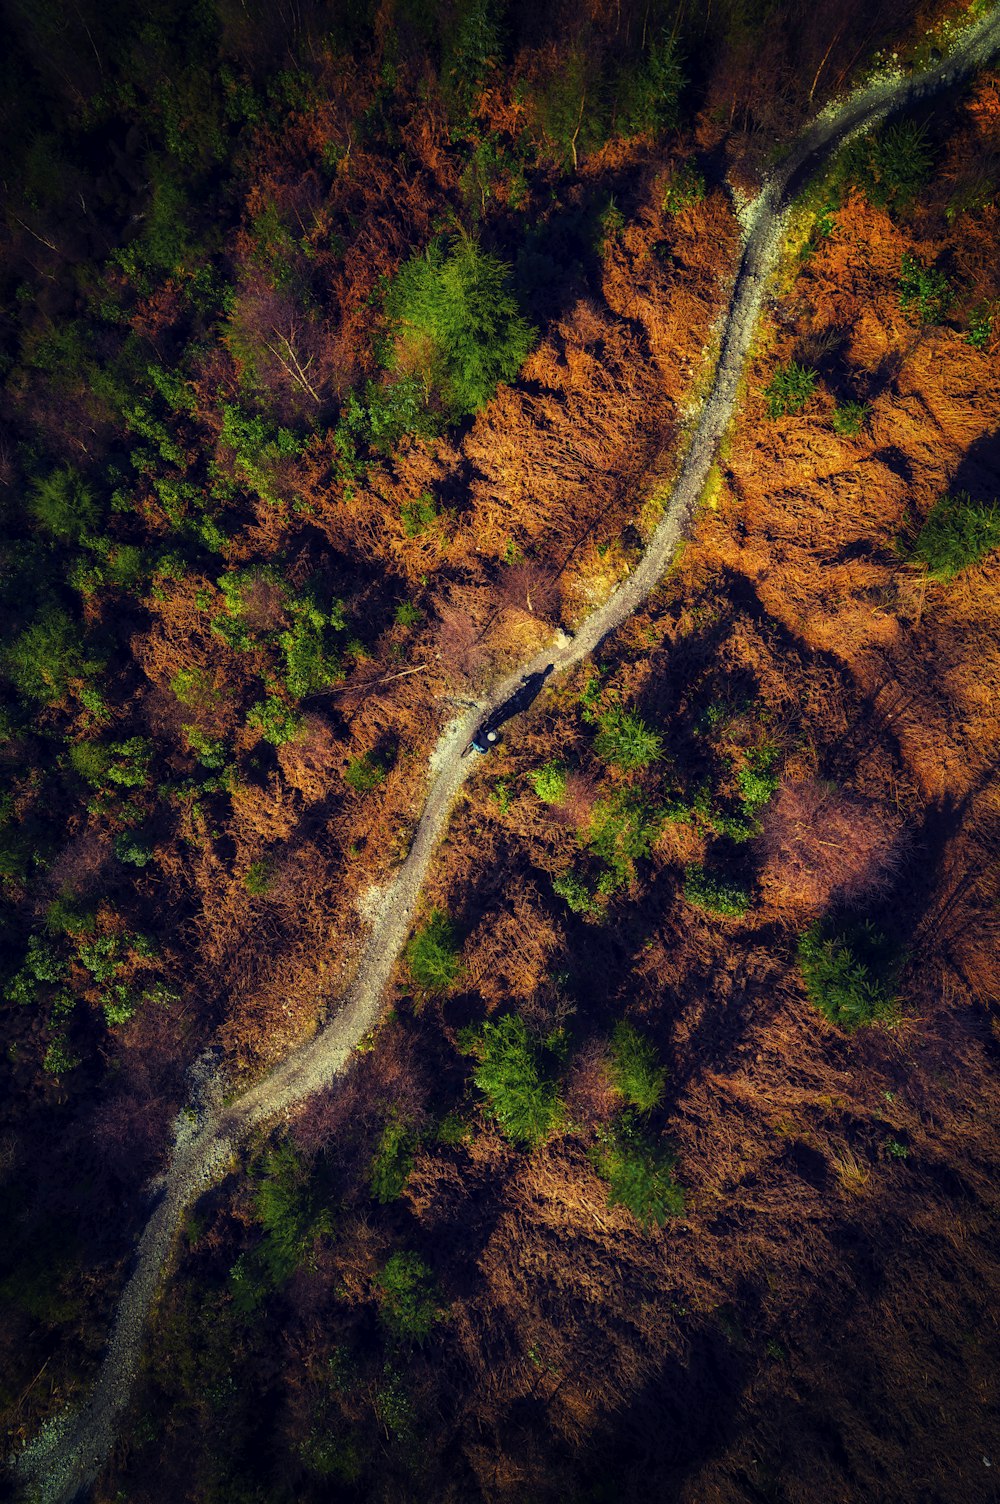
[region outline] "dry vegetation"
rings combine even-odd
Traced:
[[[943,585],[906,558],[920,526],[942,493],[1000,496],[996,162],[1000,157],[999,83],[988,76],[925,123],[935,166],[912,203],[876,205],[855,177],[819,186],[803,206],[764,317],[741,408],[695,536],[658,594],[574,680],[548,690],[468,783],[424,897],[452,923],[456,954],[410,951],[388,1021],[338,1090],[317,1099],[190,1215],[122,1447],[95,1497],[261,1504],[319,1500],[766,1501],[987,1501],[995,1440],[995,984],[998,844],[996,550]],[[481,159],[455,147],[455,101],[418,49],[392,62],[393,6],[378,8],[373,55],[350,66],[315,45],[307,97],[265,114],[239,148],[225,314],[192,315],[185,268],[117,291],[125,331],[167,367],[182,361],[189,393],[171,418],[173,480],[236,486],[218,517],[228,535],[133,596],[110,587],[83,591],[79,621],[114,638],[100,707],[69,690],[13,724],[3,748],[16,816],[33,835],[54,814],[44,862],[3,869],[11,932],[64,935],[79,1066],[50,1069],[55,1012],[9,1004],[3,1020],[12,1081],[0,1152],[11,1216],[33,1257],[3,1267],[5,1400],[11,1441],[27,1436],[88,1379],[192,1058],[210,1044],[237,1085],[310,1032],[348,977],[366,904],[408,848],[431,747],[450,706],[580,616],[637,558],[699,389],[739,244],[720,169],[754,170],[772,138],[923,12],[890,6],[876,36],[855,4],[761,34],[736,6],[682,130],[574,137],[575,173],[543,91],[563,53],[525,23],[522,49],[477,92],[477,132],[509,152],[485,190]],[[504,257],[550,258],[521,294],[540,334],[519,375],[464,421],[405,433],[347,476],[337,430],[351,394],[380,379],[381,290],[448,215]],[[62,312],[48,291],[6,374],[5,408],[52,462],[90,468],[117,431],[106,394],[81,382],[58,403],[31,346]],[[895,1014],[849,1034],[824,1020],[805,991],[797,946],[813,923],[848,936],[866,922],[889,956]],[[300,443],[259,470],[224,414],[253,388]],[[279,644],[318,611],[338,670],[294,695]],[[129,524],[151,549],[177,541],[176,496],[139,469]],[[904,255],[947,272],[955,299],[941,320],[916,322],[899,297]],[[96,780],[75,745],[147,738],[153,772]],[[792,360],[817,374],[802,411],[768,418],[765,387]],[[674,214],[663,197],[696,152],[708,189]],[[618,58],[613,7],[596,7],[581,42]],[[498,1079],[533,1101],[520,1139],[498,1109]],[[431,380],[427,349],[399,335],[393,370]],[[224,6],[224,33],[252,74],[255,43]],[[108,1012],[109,988],[155,987],[144,1006]],[[268,695],[295,721],[272,737],[254,707]],[[22,277],[26,241],[12,230],[7,256]],[[37,275],[66,279],[71,245]],[[121,856],[134,832],[149,845],[144,864]],[[535,160],[515,158],[521,130],[535,130]],[[863,403],[855,432],[833,419]]]

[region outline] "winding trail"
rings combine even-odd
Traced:
[[[428,866],[446,826],[454,798],[475,760],[460,756],[477,723],[511,696],[524,675],[554,664],[556,674],[564,673],[587,656],[637,609],[659,582],[687,529],[733,409],[769,271],[775,260],[791,199],[853,133],[972,74],[1000,50],[1000,9],[994,9],[965,31],[945,60],[918,76],[878,82],[823,113],[804,130],[746,214],[744,248],[724,326],[714,382],[705,401],[667,507],[638,567],[584,623],[566,646],[541,652],[497,687],[487,702],[446,727],[430,760],[432,780],[411,848],[384,898],[348,995],[332,1020],[231,1105],[208,1108],[198,1126],[181,1130],[163,1181],[163,1190],[140,1239],[131,1274],[123,1290],[98,1380],[84,1405],[47,1424],[15,1462],[15,1472],[35,1504],[70,1504],[93,1484],[114,1443],[119,1418],[128,1401],[139,1364],[149,1313],[169,1261],[180,1220],[189,1206],[232,1167],[238,1145],[253,1129],[279,1120],[344,1069],[357,1045],[380,1019],[383,995],[408,936]]]

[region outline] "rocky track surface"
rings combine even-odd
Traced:
[[[512,697],[523,677],[554,665],[555,676],[567,672],[638,609],[662,577],[687,529],[735,405],[741,374],[762,302],[765,279],[776,258],[791,200],[852,135],[972,74],[1000,51],[1000,9],[994,9],[963,33],[950,55],[919,76],[887,78],[859,91],[842,104],[828,108],[802,132],[744,216],[745,242],[725,319],[715,377],[694,429],[665,513],[635,571],[582,624],[574,638],[541,653],[497,686],[486,701],[445,728],[430,759],[431,784],[410,851],[385,895],[349,992],[326,1025],[230,1106],[206,1104],[198,1121],[181,1129],[123,1291],[98,1379],[88,1400],[79,1409],[48,1423],[15,1462],[15,1474],[32,1504],[67,1504],[85,1496],[109,1454],[138,1369],[149,1312],[169,1262],[180,1219],[198,1196],[231,1169],[238,1145],[252,1130],[287,1117],[299,1102],[329,1084],[346,1067],[356,1046],[380,1020],[383,996],[408,936],[429,863],[444,832],[454,798],[476,760],[461,756],[476,725]]]

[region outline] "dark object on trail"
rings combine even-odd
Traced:
[[[499,740],[499,729],[507,720],[527,709],[537,697],[549,675],[553,672],[555,664],[547,664],[544,670],[525,676],[512,695],[488,717],[480,725],[463,753],[463,757],[473,750],[485,755]]]

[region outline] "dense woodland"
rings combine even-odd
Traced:
[[[996,1472],[996,1011],[1000,520],[1000,74],[856,140],[796,204],[739,405],[691,539],[653,599],[584,669],[547,690],[464,786],[383,1024],[342,1081],[247,1155],[190,1215],[153,1322],[144,1374],[97,1501],[287,1504],[336,1499],[827,1504],[987,1501]],[[655,528],[708,378],[740,248],[736,209],[805,118],[877,67],[919,67],[943,48],[963,5],[851,0],[622,0],[543,6],[508,0],[4,2],[0,35],[3,212],[0,257],[0,1028],[0,1400],[10,1454],[87,1390],[175,1127],[208,1072],[236,1094],[335,1010],[384,884],[408,850],[440,728],[464,704],[605,598]]]

